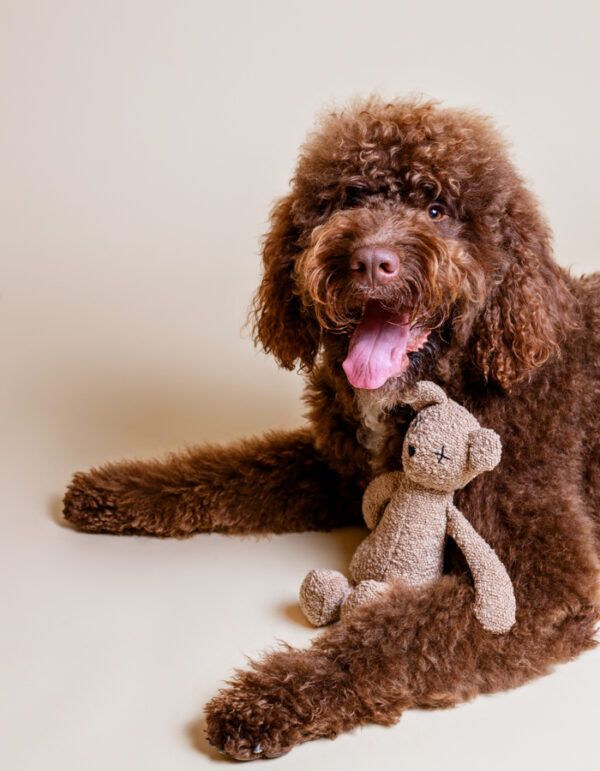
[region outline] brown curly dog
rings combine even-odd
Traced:
[[[404,431],[412,413],[401,401],[402,390],[417,379],[432,379],[503,438],[503,459],[495,471],[477,477],[457,497],[457,505],[495,550],[511,575],[517,602],[517,623],[507,635],[493,635],[482,628],[472,612],[474,594],[471,576],[450,540],[443,578],[417,590],[396,582],[386,593],[318,636],[307,650],[285,648],[269,653],[235,678],[207,707],[209,741],[234,758],[274,757],[309,739],[332,736],[366,722],[393,724],[406,708],[449,706],[478,694],[514,687],[591,647],[599,613],[598,592],[600,537],[600,274],[575,279],[553,261],[548,227],[514,167],[490,121],[476,114],[416,101],[383,102],[372,99],[325,118],[302,149],[290,193],[276,204],[264,246],[264,276],[254,306],[256,340],[286,368],[300,367],[305,372],[309,425],[294,432],[276,432],[227,447],[207,446],[158,462],[123,462],[76,474],[65,498],[65,517],[86,531],[184,537],[200,531],[259,533],[327,529],[361,522],[361,495],[373,474],[398,468]]]

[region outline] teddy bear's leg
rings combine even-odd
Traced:
[[[374,599],[387,589],[389,588],[389,584],[374,580],[364,580],[357,585],[348,595],[343,603],[341,610],[341,617],[344,618],[358,606]]]
[[[352,588],[344,575],[335,570],[321,569],[310,571],[306,576],[300,588],[300,605],[304,614],[311,624],[315,626],[322,626],[338,620],[341,606]]]

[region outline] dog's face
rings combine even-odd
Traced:
[[[261,344],[289,369],[298,362],[311,369],[321,348],[344,371],[353,388],[372,389],[428,376],[438,357],[457,347],[471,350],[471,360],[485,378],[492,377],[505,388],[524,377],[555,351],[569,315],[571,297],[550,255],[548,233],[534,203],[507,158],[503,144],[488,121],[473,114],[439,108],[431,104],[405,103],[386,104],[372,101],[358,108],[328,117],[303,148],[290,194],[276,205],[264,250],[264,277],[256,299],[256,332]]]
[[[306,247],[297,257],[294,275],[297,291],[305,307],[312,309],[321,329],[326,330],[325,343],[333,335],[346,337],[346,353],[343,368],[352,386],[367,389],[379,388],[392,379],[422,376],[424,365],[431,363],[431,356],[421,356],[418,352],[438,352],[437,337],[443,334],[445,324],[453,314],[464,312],[484,298],[486,285],[484,267],[475,257],[449,204],[430,186],[409,201],[396,194],[354,195],[352,208],[345,205],[335,209],[324,222],[312,228]]]

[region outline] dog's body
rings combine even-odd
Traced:
[[[514,581],[518,622],[508,635],[497,637],[485,632],[472,616],[473,583],[455,548],[448,548],[443,579],[415,590],[401,584],[318,637],[309,650],[285,649],[265,656],[207,707],[209,739],[238,759],[276,755],[307,739],[333,735],[364,722],[393,723],[408,706],[449,706],[479,693],[512,687],[591,647],[599,613],[600,521],[600,274],[574,279],[552,261],[547,228],[488,122],[472,114],[442,109],[430,104],[369,102],[361,109],[331,117],[304,149],[290,195],[277,204],[264,250],[265,274],[256,301],[257,338],[285,367],[304,366],[309,425],[292,433],[278,432],[229,447],[206,447],[159,462],[126,462],[76,475],[65,499],[65,516],[86,531],[181,536],[200,531],[236,533],[289,532],[361,523],[361,495],[373,474],[397,468],[410,409],[402,404],[402,388],[420,378],[431,378],[502,438],[504,456],[498,468],[474,480],[456,496],[457,506],[496,551]]]

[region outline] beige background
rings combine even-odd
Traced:
[[[202,440],[223,440],[273,427],[295,426],[301,419],[300,380],[255,351],[240,330],[259,275],[258,244],[272,200],[286,189],[297,149],[318,108],[375,89],[388,96],[416,91],[493,113],[514,140],[517,162],[535,187],[554,226],[558,258],[578,271],[600,268],[597,180],[600,172],[597,2],[354,2],[350,0],[225,2],[133,0],[0,1],[0,305],[2,488],[0,683],[0,767],[9,771],[68,771],[198,769],[221,763],[202,740],[201,708],[236,664],[279,638],[305,645],[312,635],[296,613],[296,590],[305,572],[313,566],[345,567],[361,532],[293,535],[262,540],[199,536],[185,543],[82,535],[60,526],[58,501],[71,472],[112,458],[153,455]],[[479,700],[453,711],[407,714],[396,729],[371,727],[337,739],[308,744],[273,764],[279,769],[396,767],[406,769],[589,768],[596,751],[599,653],[595,652],[520,690]]]

